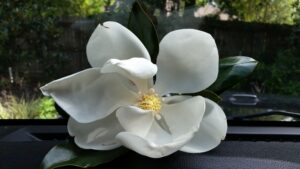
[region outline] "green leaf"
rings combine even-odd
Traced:
[[[155,18],[147,9],[145,5],[140,1],[137,1],[133,3],[133,4],[128,23],[128,27],[141,41],[144,45],[148,51],[151,57],[153,63],[156,63],[156,59],[159,49],[159,43],[157,34],[156,29],[153,22]]]
[[[195,96],[199,96],[199,95],[209,99],[217,103],[223,99],[217,95],[217,94],[212,91],[208,90],[204,90],[196,93],[186,93],[182,95]]]
[[[208,89],[215,92],[215,93],[219,94],[230,88],[236,84],[244,78],[252,73],[256,66],[257,66],[258,62],[252,58],[243,56],[237,56],[235,57],[228,57],[220,60],[219,69],[219,73],[217,79]]]
[[[198,95],[200,95],[213,101],[217,103],[221,101],[222,99],[222,98],[212,91],[208,90],[204,90],[198,93]]]
[[[124,148],[119,148],[112,150],[107,151],[85,150],[78,147],[73,143],[63,143],[52,148],[46,155],[43,160],[41,165],[41,169],[54,169],[59,167],[68,166],[74,166],[82,168],[94,167],[101,164],[109,162],[127,152],[128,150]]]

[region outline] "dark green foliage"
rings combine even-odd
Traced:
[[[133,4],[128,23],[128,27],[141,41],[145,46],[150,54],[151,58],[154,63],[156,62],[156,58],[159,50],[159,45],[158,38],[155,26],[153,21],[155,21],[155,17],[150,13],[144,4],[141,1],[137,1]]]
[[[300,75],[300,60],[299,55],[296,55],[295,50],[290,49],[279,53],[273,64],[261,64],[258,68],[254,73],[252,77],[255,82],[256,88],[263,88],[262,92],[286,95],[290,95],[299,96],[300,94],[300,83],[299,79]]]
[[[49,0],[43,1],[32,0],[30,1],[6,0],[8,1],[0,2],[0,11],[1,21],[0,26],[1,58],[7,61],[11,66],[16,62],[14,61],[29,60],[35,57],[43,57],[45,52],[49,49],[44,45],[55,47],[55,44],[49,44],[53,39],[57,38],[59,34],[59,30],[56,26],[56,23],[62,16],[67,15],[68,11],[63,7],[71,5],[70,1]],[[26,49],[26,53],[22,50]],[[27,49],[35,49],[31,51]]]
[[[215,1],[219,6],[222,10],[228,13],[232,16],[236,16],[238,18],[237,19],[248,22],[258,22],[267,23],[288,24],[293,24],[294,22],[295,17],[293,14],[296,8],[295,4],[299,0],[232,0],[228,1],[216,0]]]
[[[285,95],[289,95],[300,96],[300,83],[299,79],[300,75],[300,56],[299,39],[300,25],[295,25],[293,31],[289,35],[287,44],[288,48],[284,49],[280,49],[280,50],[275,57],[273,61],[269,63],[264,62],[260,62],[257,68],[251,76],[251,77],[239,85],[234,88],[236,89],[242,89],[246,90],[250,88],[257,93],[269,93]]]
[[[111,150],[104,151],[86,150],[82,149],[78,147],[73,143],[65,143],[56,146],[51,149],[44,158],[41,165],[41,169],[52,169],[61,167],[66,166],[75,166],[81,168],[85,168],[94,167],[101,164],[109,162],[123,154],[127,152],[128,150],[124,148],[123,147]]]
[[[6,74],[8,67],[12,67],[14,71],[19,76],[25,79],[30,79],[29,74],[30,70],[32,74],[41,72],[45,73],[44,75],[48,77],[54,74],[59,68],[56,61],[62,61],[62,54],[56,49],[61,45],[53,42],[60,37],[62,30],[58,25],[58,23],[62,18],[67,16],[71,13],[76,13],[76,3],[71,0],[46,0],[42,1],[34,0],[28,0],[24,1],[18,0],[4,0],[0,2],[0,16],[1,20],[0,25],[0,75]]]

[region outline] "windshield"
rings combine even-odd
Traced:
[[[251,1],[243,0],[222,1],[218,0],[145,0],[144,2],[153,16],[159,39],[172,30],[187,28],[199,29],[210,33],[216,41],[219,52],[220,59],[232,56],[249,56],[260,62],[251,75],[230,89],[221,93],[222,100],[218,103],[223,107],[228,119],[233,120],[289,121],[300,121],[300,84],[299,80],[300,70],[300,4],[299,0],[255,0]],[[108,20],[117,21],[126,27],[133,0],[69,0],[64,1],[54,0],[37,1],[33,0],[23,1],[16,1],[5,0],[0,2],[0,17],[3,18],[0,24],[0,119],[55,119],[64,118],[56,111],[54,101],[49,97],[43,96],[39,88],[49,82],[90,67],[86,58],[86,45],[90,36],[98,24]]]

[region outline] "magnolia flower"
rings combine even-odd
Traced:
[[[63,108],[70,116],[68,123],[68,133],[75,137],[75,143],[83,149],[106,150],[114,149],[122,145],[143,155],[154,158],[160,158],[171,154],[179,150],[184,152],[195,153],[205,152],[215,148],[226,135],[227,127],[226,118],[221,108],[214,102],[201,96],[194,97],[185,95],[178,95],[182,93],[195,93],[208,87],[216,80],[218,72],[218,51],[214,40],[208,33],[191,29],[184,29],[171,32],[162,39],[159,45],[160,49],[157,59],[157,66],[150,61],[149,53],[137,37],[126,28],[115,22],[105,22],[102,26],[100,23],[91,36],[87,45],[87,55],[89,63],[93,68],[87,69],[77,73],[54,81],[40,88],[44,95],[53,97],[57,104]],[[153,78],[156,74],[156,80],[154,85]]]

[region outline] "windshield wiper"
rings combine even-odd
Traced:
[[[276,110],[271,109],[267,110],[263,112],[256,113],[248,115],[236,116],[230,116],[226,119],[231,120],[245,120],[259,117],[275,115],[279,115],[291,117],[296,118],[300,118],[300,113],[292,112],[284,110]]]

